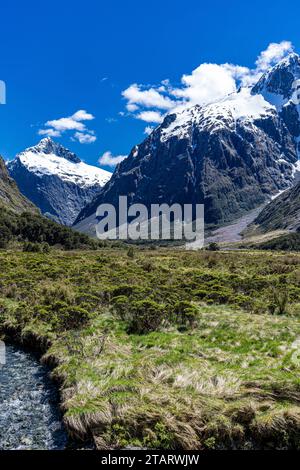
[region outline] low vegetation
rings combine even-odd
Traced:
[[[18,214],[0,206],[0,249],[7,248],[11,242],[24,242],[24,251],[45,251],[51,246],[59,246],[64,249],[69,250],[83,248],[95,249],[104,244],[103,242],[93,240],[86,235],[75,231],[67,227],[61,225],[38,214],[30,212],[25,212]]]
[[[148,250],[136,248],[132,249],[103,249],[96,251],[0,252],[0,327],[3,333],[15,335],[23,342],[43,346],[43,360],[53,366],[52,376],[59,380],[65,423],[71,436],[86,440],[92,435],[98,448],[116,448],[130,445],[158,449],[221,449],[300,448],[300,383],[299,379],[300,311],[300,255],[268,252],[231,252],[213,251],[191,252],[167,249]]]
[[[300,251],[300,231],[296,232],[285,235],[280,236],[262,243],[257,246],[258,249],[266,250],[270,250],[293,251]]]

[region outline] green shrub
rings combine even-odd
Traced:
[[[287,308],[289,300],[289,294],[287,289],[283,290],[279,290],[273,289],[273,297],[272,301],[269,306],[269,311],[274,314],[283,315],[287,313]]]
[[[262,243],[258,245],[255,245],[255,249],[270,250],[294,251],[300,251],[300,232],[295,233],[291,233],[277,237],[273,239]]]
[[[175,304],[174,311],[174,320],[177,325],[182,329],[190,328],[195,327],[197,323],[198,311],[197,307],[190,302],[186,301],[180,301]]]
[[[151,332],[156,331],[161,327],[163,323],[166,318],[166,314],[164,306],[155,302],[151,300],[143,300],[141,301],[136,301],[131,304],[129,313],[128,330],[129,333],[140,334],[146,334]]]
[[[74,306],[69,306],[64,308],[59,311],[59,323],[62,328],[66,330],[81,328],[87,325],[90,317],[88,311],[82,308]]]
[[[38,252],[39,251],[48,252],[48,246],[60,246],[68,250],[82,248],[96,249],[101,245],[98,241],[93,240],[86,235],[75,231],[68,227],[65,227],[49,219],[40,215],[27,212],[21,214],[17,214],[0,206],[0,248],[5,248],[9,241],[14,239],[18,241],[26,242],[24,251]],[[33,247],[26,243],[42,244],[42,247]]]
[[[110,291],[110,298],[112,299],[115,297],[124,296],[129,297],[133,297],[137,299],[144,299],[149,293],[149,289],[146,289],[144,286],[136,285],[123,284],[114,288]]]
[[[130,305],[128,297],[124,295],[119,295],[121,296],[114,297],[113,302],[114,308],[117,314],[121,320],[126,320],[128,316],[129,307]]]
[[[157,422],[154,427],[148,435],[144,436],[143,445],[147,448],[161,449],[165,450],[166,449],[170,449],[174,448],[175,443],[175,439],[174,432],[168,429],[166,425],[161,422]]]
[[[198,289],[194,291],[193,290],[193,295],[198,298],[198,299],[203,300],[206,298],[208,292],[206,290],[202,289]]]
[[[45,253],[50,253],[51,249],[50,250],[50,245],[46,242],[42,244],[42,252]]]
[[[124,296],[128,297],[132,295],[134,290],[134,286],[125,284],[123,285],[118,286],[112,290],[111,295],[112,299],[114,297]]]
[[[134,258],[135,256],[135,252],[133,247],[131,247],[128,249],[127,256],[130,258]]]
[[[67,284],[60,282],[59,284],[56,282],[51,285],[47,284],[42,286],[41,291],[40,289],[40,294],[43,298],[46,305],[50,305],[55,303],[56,301],[60,301],[64,302],[68,305],[74,304],[75,300],[75,294],[71,286]]]
[[[210,242],[207,248],[208,251],[219,251],[220,249],[219,245],[215,242],[211,242],[211,244]]]
[[[23,252],[33,252],[37,253],[38,252],[42,252],[42,245],[39,243],[29,242],[25,242],[23,245]]]
[[[7,226],[1,224],[0,227],[0,249],[2,249],[6,248],[9,242],[12,238],[12,236],[11,232]]]
[[[30,307],[24,302],[20,303],[19,303],[18,307],[15,309],[14,313],[14,317],[18,325],[22,328],[23,328],[31,318],[31,312],[32,314]]]
[[[143,270],[147,272],[149,272],[153,271],[154,267],[152,262],[147,260],[146,260],[141,263],[141,265]]]

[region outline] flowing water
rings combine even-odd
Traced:
[[[57,390],[48,377],[48,369],[40,364],[38,360],[31,354],[13,345],[6,345],[6,363],[0,366],[0,450],[21,449],[64,449],[67,444],[67,437],[62,424],[60,414],[57,406],[58,400]]]

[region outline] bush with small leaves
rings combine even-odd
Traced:
[[[27,302],[20,302],[14,312],[14,318],[16,321],[19,327],[23,328],[31,318],[32,314],[31,310],[26,303]]]
[[[29,242],[25,242],[23,245],[23,251],[26,252],[30,252],[34,253],[41,252],[42,250],[42,245],[39,243]]]
[[[125,295],[120,295],[118,296],[113,298],[113,305],[116,312],[118,316],[121,320],[126,320],[126,319],[128,315],[129,307],[130,305],[128,297]]]
[[[151,300],[145,300],[132,302],[130,309],[128,313],[129,317],[128,326],[128,333],[139,334],[146,334],[151,332],[156,331],[161,327],[163,323],[166,318],[165,306],[157,303]]]
[[[212,251],[219,251],[220,249],[219,245],[215,242],[211,242],[211,244],[210,242],[207,248],[207,250]]]
[[[197,322],[198,313],[198,309],[195,305],[188,301],[180,301],[175,304],[174,311],[174,322],[178,325],[180,329],[184,330],[188,328],[192,328],[196,326]]]
[[[141,263],[141,265],[143,270],[147,272],[151,272],[154,268],[153,263],[150,261],[146,260]]]
[[[66,330],[82,328],[82,327],[86,326],[90,318],[89,312],[82,308],[75,306],[69,306],[60,310],[59,315],[59,323],[62,328]]]
[[[61,282],[55,282],[55,283],[43,285],[40,291],[39,295],[43,297],[45,305],[53,305],[57,301],[61,301],[66,303],[66,305],[70,305],[75,303],[75,295],[74,291],[71,286],[65,283]]]
[[[128,249],[127,256],[130,258],[134,258],[135,256],[135,252],[133,247],[131,247]]]
[[[281,290],[272,289],[273,294],[273,298],[272,301],[269,306],[269,309],[270,313],[274,314],[283,315],[287,313],[289,300],[289,293],[287,289]]]
[[[110,298],[112,298],[120,296],[133,297],[136,299],[144,299],[149,293],[149,289],[145,289],[143,286],[139,285],[121,284],[123,285],[118,286],[114,288],[110,291]]]
[[[45,241],[42,245],[41,250],[43,253],[50,253],[51,249],[50,250],[50,245],[46,242]]]
[[[5,249],[12,238],[11,230],[10,232],[9,228],[5,225],[0,225],[0,249]]]
[[[128,297],[132,295],[134,290],[134,286],[126,284],[124,284],[114,288],[111,292],[111,296],[112,298],[115,297],[124,296]]]

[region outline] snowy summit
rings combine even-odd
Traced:
[[[111,173],[102,169],[87,164],[81,161],[79,157],[49,137],[43,139],[35,146],[27,149],[17,155],[15,159],[7,163],[8,171],[16,181],[22,193],[41,209],[42,213],[66,225],[71,225],[82,208],[92,200],[111,177]]]
[[[35,173],[37,176],[50,175],[54,175],[66,182],[73,183],[83,188],[97,185],[102,186],[111,178],[111,173],[105,170],[84,163],[73,153],[58,143],[54,142],[51,138],[48,137],[41,140],[38,145],[29,148],[19,154],[8,166],[11,172],[19,162],[31,172]]]

